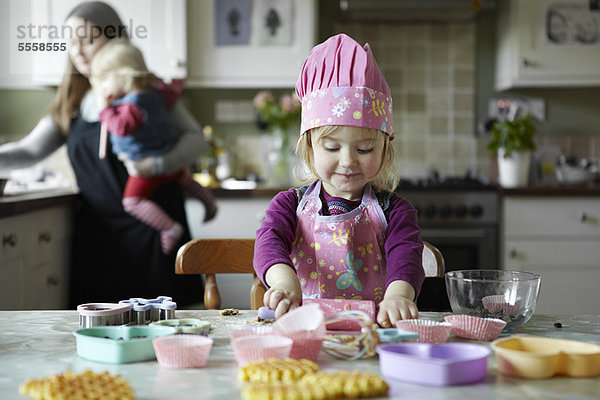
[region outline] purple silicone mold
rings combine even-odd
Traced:
[[[487,360],[491,350],[487,347],[479,344],[461,343],[445,343],[441,344],[421,343],[411,343],[404,343],[381,345],[377,347],[381,372],[384,376],[408,382],[434,386],[445,386],[472,383],[483,380],[487,373]]]

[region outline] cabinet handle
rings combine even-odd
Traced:
[[[509,257],[512,259],[518,258],[517,257],[518,253],[516,249],[512,249],[509,253]]]
[[[520,62],[521,66],[521,67],[526,68],[531,66],[531,62],[527,59],[528,58],[522,57]]]
[[[585,212],[581,212],[578,216],[578,220],[580,223],[584,223],[587,222],[588,218],[587,214]]]
[[[47,287],[48,286],[53,286],[55,287],[59,285],[60,283],[60,279],[54,276],[48,276],[46,280]]]
[[[45,231],[44,232],[40,232],[38,235],[38,242],[41,243],[50,243],[52,238],[51,234],[49,232]]]
[[[17,243],[17,237],[15,233],[12,233],[8,235],[3,235],[3,237],[2,241],[3,247],[7,246],[11,247],[15,247]]]

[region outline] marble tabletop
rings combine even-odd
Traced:
[[[120,374],[130,382],[135,391],[137,399],[239,399],[241,384],[237,379],[237,367],[229,339],[229,331],[253,320],[257,312],[241,310],[238,316],[221,316],[218,311],[200,310],[177,310],[176,318],[197,318],[211,322],[210,336],[215,340],[207,366],[201,369],[170,370],[159,367],[156,361],[150,361],[126,364],[105,364],[89,361],[78,357],[73,332],[79,328],[78,313],[74,311],[0,311],[0,399],[19,399],[18,385],[27,379],[42,377],[70,370],[77,372],[89,369],[99,372],[108,371],[112,374]],[[443,387],[431,387],[386,379],[391,387],[389,398],[418,399],[461,399],[469,398],[484,399],[596,399],[600,397],[600,378],[574,378],[560,377],[538,380],[516,378],[502,375],[497,372],[495,359],[493,355],[488,360],[488,374],[484,381],[470,385]],[[516,330],[514,334],[526,334],[587,341],[600,344],[600,316],[534,315],[528,323]],[[379,373],[378,359],[374,358],[358,361],[339,361],[321,353],[319,363],[321,370],[356,370]],[[421,313],[421,318],[442,321],[444,313]],[[450,341],[462,341],[451,336]],[[554,326],[559,322],[562,327]]]

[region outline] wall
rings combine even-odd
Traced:
[[[403,174],[411,175],[424,173],[430,165],[439,168],[441,173],[460,174],[468,169],[477,168],[484,174],[489,173],[490,162],[485,149],[486,138],[477,136],[477,121],[486,115],[488,98],[499,95],[493,90],[495,55],[495,12],[485,11],[473,22],[465,24],[368,25],[335,25],[336,2],[320,1],[319,6],[319,42],[342,28],[359,40],[371,42],[375,55],[392,87],[401,167]],[[542,144],[558,144],[564,152],[576,154],[585,153],[600,158],[600,88],[556,88],[552,89],[524,89],[508,91],[502,94],[536,97],[546,99],[547,120],[539,125],[538,141]],[[192,112],[201,123],[214,125],[216,132],[222,134],[226,144],[246,152],[236,171],[240,175],[244,169],[259,168],[260,158],[256,151],[261,133],[253,123],[231,124],[215,123],[214,106],[216,100],[251,100],[257,90],[188,89],[184,93],[184,100]],[[0,90],[0,142],[18,139],[29,132],[46,109],[53,96],[53,88],[39,91]],[[189,23],[193,22],[193,16],[189,16]]]
[[[434,168],[444,175],[463,175],[469,170],[479,170],[484,174],[488,173],[489,160],[486,154],[479,151],[477,138],[474,133],[475,119],[474,107],[475,89],[475,23],[468,23],[362,24],[352,23],[335,25],[335,31],[347,33],[361,43],[368,42],[391,89],[394,103],[394,128],[397,135],[398,165],[403,176],[425,176],[429,168]]]
[[[477,114],[481,120],[487,115],[487,99],[502,96],[543,98],[546,103],[546,121],[537,124],[538,134],[536,140],[539,145],[551,145],[558,146],[564,154],[582,157],[600,157],[600,87],[578,88],[536,88],[516,89],[500,92],[496,92],[493,87],[495,70],[496,14],[492,12],[486,12],[479,15],[477,22],[477,72],[476,76],[477,96]]]

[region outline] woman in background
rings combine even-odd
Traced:
[[[116,11],[101,1],[80,3],[69,14],[65,22],[73,33],[66,70],[48,112],[28,135],[20,141],[0,146],[0,171],[29,167],[45,158],[65,143],[80,192],[75,214],[70,273],[70,306],[92,302],[115,302],[132,297],[154,298],[160,295],[170,296],[180,305],[201,302],[203,295],[200,277],[178,276],[174,273],[175,253],[162,254],[160,234],[124,211],[122,205],[123,192],[129,175],[148,176],[171,173],[193,163],[205,148],[199,125],[181,104],[177,103],[170,112],[177,126],[183,133],[177,144],[166,154],[134,161],[128,160],[121,162],[109,148],[104,159],[98,157],[100,133],[99,108],[95,97],[90,90],[89,74],[91,61],[98,50],[109,40],[115,37],[129,38]],[[179,246],[190,239],[184,207],[184,198],[178,182],[172,182],[156,191],[152,199],[181,225],[184,231]],[[98,32],[112,32],[116,35],[99,36]]]

